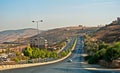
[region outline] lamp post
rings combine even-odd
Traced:
[[[39,28],[38,24],[39,22],[43,22],[43,20],[35,21],[34,20],[31,22],[36,23],[37,23],[37,33],[38,39],[37,37],[38,41],[37,39],[37,45],[39,49]]]

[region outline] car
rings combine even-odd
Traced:
[[[29,58],[28,63],[33,63],[32,59],[30,59]]]
[[[68,62],[72,62],[72,59],[69,59]]]

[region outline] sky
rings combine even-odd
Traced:
[[[83,25],[86,26],[97,26],[101,24],[102,25],[108,24],[110,23],[118,17],[120,16],[120,0],[0,0],[0,31],[7,30],[11,30],[27,28],[37,28],[37,27],[36,23],[32,23],[33,20],[37,21],[39,20],[43,20],[43,22],[39,22],[39,29],[42,30],[46,30],[56,28],[71,26]]]

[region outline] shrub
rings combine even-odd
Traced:
[[[16,56],[14,59],[13,57],[13,61],[18,62],[19,62],[19,60]]]
[[[88,63],[90,64],[94,64],[98,63],[99,60],[104,58],[105,52],[106,54],[106,49],[102,49],[98,51],[90,58],[89,57]]]
[[[86,56],[83,58],[87,61],[93,56]]]
[[[108,48],[104,57],[104,60],[108,62],[111,62],[116,59],[120,57],[120,49],[119,48],[115,48],[111,47],[112,48]]]

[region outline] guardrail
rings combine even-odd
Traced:
[[[70,52],[68,55],[62,58],[52,61],[40,63],[35,63],[27,64],[23,64],[9,65],[4,65],[0,66],[0,70],[3,71],[1,70],[13,69],[18,68],[22,68],[34,66],[45,65],[59,62],[69,57],[72,53],[73,52]],[[71,51],[73,50],[74,50],[75,47],[77,42],[77,39],[76,39],[72,47]]]

